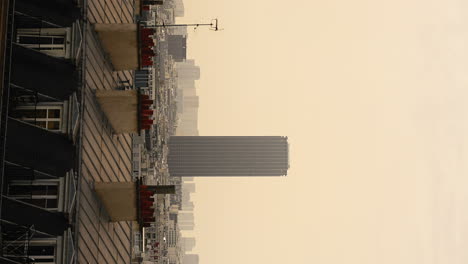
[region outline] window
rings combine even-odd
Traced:
[[[48,130],[55,131],[62,131],[63,105],[29,105],[27,106],[21,106],[16,108],[15,115],[18,119],[43,128]]]
[[[17,43],[23,46],[40,51],[48,55],[56,57],[69,58],[70,56],[70,52],[71,36],[69,28],[20,28],[17,32]]]
[[[61,237],[34,237],[27,243],[18,240],[14,241],[6,241],[9,247],[5,250],[4,248],[4,256],[10,258],[21,260],[21,264],[23,261],[27,261],[27,263],[33,263],[54,264],[59,263],[61,251],[60,247],[62,239]]]
[[[8,186],[7,195],[12,198],[52,211],[62,211],[63,205],[63,179],[40,179],[36,180],[14,180],[9,182]]]
[[[55,263],[55,256],[56,246],[54,245],[42,245],[37,243],[31,243],[29,246],[29,259],[30,259],[35,263]]]

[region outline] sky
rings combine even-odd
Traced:
[[[267,1],[185,0],[185,16],[177,22],[202,22],[218,17],[223,31],[213,32],[206,29],[189,30],[188,57],[194,59],[201,68],[201,77],[197,84],[200,99],[199,118],[199,135],[277,135],[289,137],[291,167],[287,177],[255,178],[196,178],[197,192],[194,196],[197,245],[195,249],[202,264],[285,264],[363,264],[468,263],[468,139],[468,91],[468,2],[460,0],[385,0]]]

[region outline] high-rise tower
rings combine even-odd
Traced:
[[[274,176],[282,176],[287,175],[287,171],[289,167],[288,154],[288,146],[287,137],[275,136],[172,136],[169,141],[169,152],[168,159],[169,171],[171,176]]]

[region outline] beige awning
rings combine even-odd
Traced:
[[[107,117],[113,128],[116,133],[138,133],[138,96],[137,91],[133,90],[97,90],[95,94],[101,108]]]
[[[109,56],[115,70],[133,70],[138,69],[139,65],[138,59],[139,57],[138,43],[137,24],[128,24],[120,23],[118,24],[94,24],[94,28],[99,37],[103,47]]]
[[[110,183],[96,182],[94,186],[97,194],[100,199],[104,205],[107,212],[110,217],[112,222],[123,221],[137,221],[137,201],[136,188],[135,183],[131,182],[114,182]]]

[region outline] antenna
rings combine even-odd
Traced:
[[[217,19],[212,19],[211,21],[211,25],[210,30],[217,31],[219,30],[218,25],[218,19],[216,18]]]
[[[220,30],[218,26],[218,19],[216,18],[214,19],[212,19],[210,23],[190,24],[166,24],[163,22],[160,24],[152,26],[146,26],[146,28],[157,28],[164,27],[162,28],[173,27],[194,27],[194,29],[196,29],[201,26],[205,26],[209,27],[210,30],[214,31],[218,31]]]

